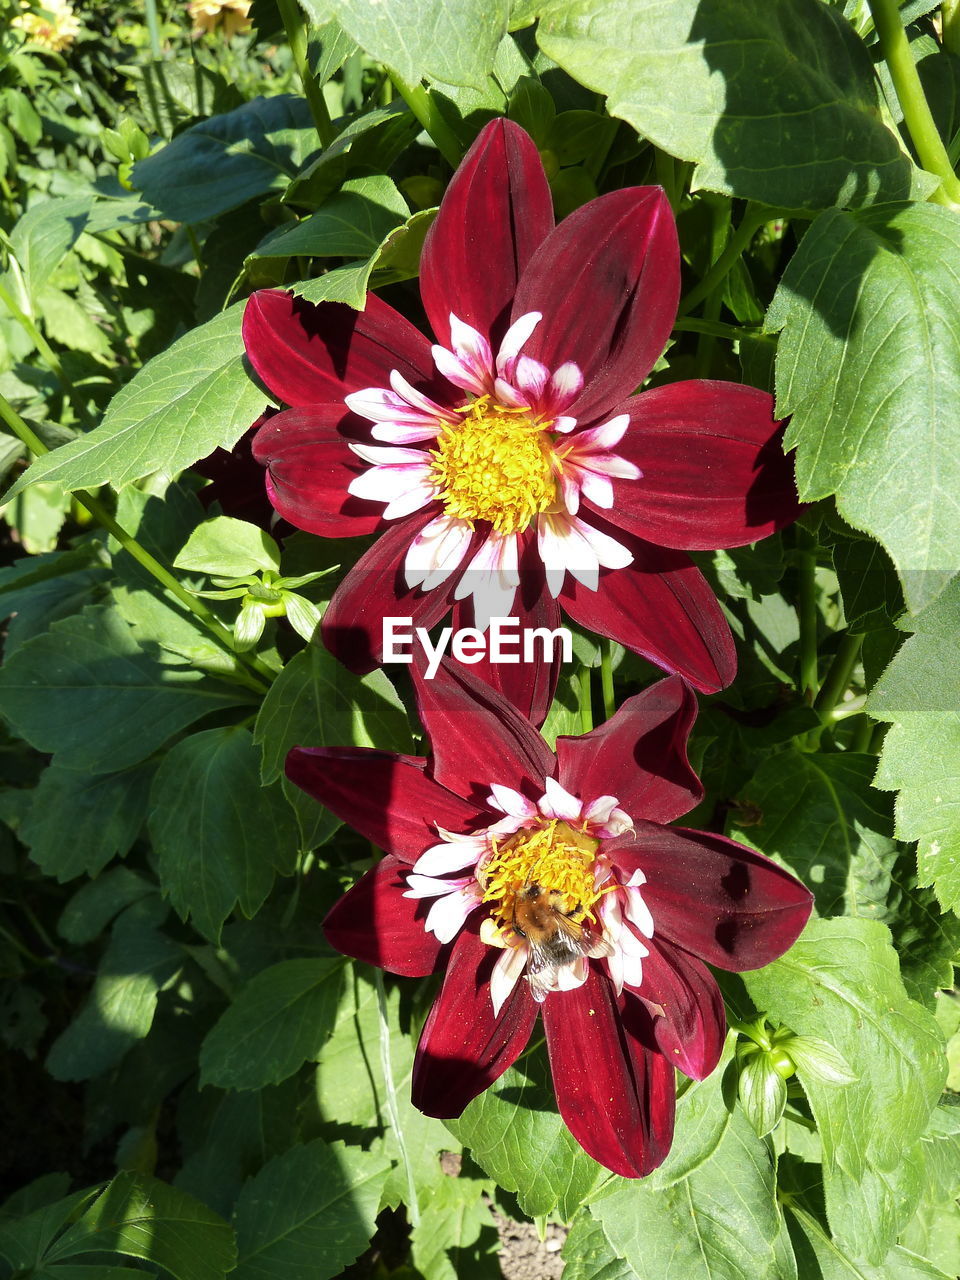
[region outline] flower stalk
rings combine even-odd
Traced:
[[[329,147],[336,136],[322,90],[311,70],[309,63],[307,35],[302,11],[296,0],[278,0],[278,6],[292,54],[306,99],[323,148]]]
[[[889,69],[906,124],[923,167],[940,179],[941,185],[929,198],[943,204],[952,205],[960,203],[960,183],[952,167],[946,148],[935,123],[921,83],[895,0],[868,0],[884,59]]]
[[[439,152],[453,169],[457,168],[462,158],[460,146],[455,136],[437,110],[427,91],[422,85],[409,86],[396,72],[390,71],[390,80],[413,114],[436,145]]]

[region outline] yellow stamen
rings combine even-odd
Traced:
[[[599,841],[559,819],[551,819],[534,829],[520,831],[498,846],[494,844],[494,854],[478,872],[484,890],[483,901],[499,903],[495,910],[501,926],[512,921],[516,903],[522,892],[532,884],[539,885],[545,893],[557,895],[556,906],[564,914],[576,914],[578,919],[596,920],[593,908],[604,892],[596,888],[594,871]]]
[[[524,530],[536,515],[553,507],[556,501],[552,440],[543,421],[535,418],[525,409],[510,409],[491,402],[491,396],[481,396],[463,410],[463,422],[444,426],[432,453],[431,474],[447,515],[472,523],[477,520],[488,521],[499,535],[510,535]]]

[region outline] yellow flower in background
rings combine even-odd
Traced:
[[[221,28],[227,40],[236,34],[248,31],[251,25],[248,16],[252,0],[192,0],[187,6],[187,11],[194,23],[193,36],[199,36]]]
[[[11,26],[24,32],[29,41],[52,52],[60,52],[71,44],[80,33],[80,24],[68,0],[44,0],[43,6],[37,11],[32,11],[28,2],[21,5],[27,11],[12,20]]]

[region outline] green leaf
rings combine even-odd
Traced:
[[[294,656],[273,683],[262,704],[254,730],[254,740],[263,750],[261,777],[265,784],[281,777],[287,752],[295,745],[311,747],[349,745],[406,751],[410,749],[409,723],[403,705],[382,669],[360,678],[347,671],[326,649],[313,645]]]
[[[787,1101],[787,1087],[785,1081],[772,1066],[766,1053],[758,1052],[751,1055],[742,1067],[738,1082],[739,1098],[745,1114],[758,1137],[764,1137],[773,1130],[780,1121]]]
[[[303,1103],[303,1084],[294,1076],[282,1085],[254,1092],[224,1094],[213,1090],[185,1094],[185,1103],[178,1116],[181,1128],[184,1162],[177,1176],[177,1185],[228,1217],[246,1179],[273,1157],[285,1151],[299,1139],[301,1120],[299,1110]]]
[[[777,356],[778,415],[793,415],[784,443],[796,449],[797,480],[801,498],[815,500],[835,493],[839,509],[850,524],[875,536],[890,553],[914,610],[936,597],[960,561],[960,536],[953,506],[960,483],[960,428],[954,408],[960,392],[960,228],[953,212],[928,203],[850,212],[830,210],[813,223],[784,274],[766,320],[767,331],[783,330]]]
[[[860,919],[813,920],[790,952],[764,969],[742,975],[748,991],[758,1008],[803,1036],[820,1039],[835,1047],[859,1077],[854,1083],[839,1083],[797,1061],[797,1073],[809,1100],[822,1138],[827,1212],[836,1238],[853,1254],[879,1263],[915,1207],[919,1192],[918,1141],[926,1129],[946,1075],[942,1038],[934,1018],[906,996],[888,930],[878,922]]]
[[[777,206],[812,208],[909,198],[914,167],[902,153],[897,139],[880,121],[877,88],[869,55],[839,13],[816,0],[718,0],[708,5],[689,0],[556,0],[545,5],[536,35],[542,50],[580,83],[607,96],[609,114],[627,120],[644,137],[674,156],[697,163],[694,185]]]
[[[920,885],[932,885],[944,910],[960,910],[960,682],[956,656],[956,639],[960,625],[960,578],[956,578],[937,601],[909,622],[916,632],[904,643],[872,693],[866,708],[877,719],[894,722],[885,739],[875,785],[900,792],[896,805],[896,833],[902,840],[918,840],[918,878]]]
[[[96,322],[85,307],[74,297],[47,283],[39,292],[36,302],[37,310],[47,336],[52,342],[61,344],[71,350],[80,351],[103,358],[112,363],[111,343],[107,331]]]
[[[195,927],[213,942],[219,941],[221,926],[236,904],[247,918],[256,913],[271,890],[275,871],[291,874],[295,863],[297,842],[293,816],[279,789],[261,787],[258,775],[258,754],[247,729],[229,726],[193,734],[175,745],[160,764],[151,794],[150,829],[163,891],[183,918],[191,917]]]
[[[148,766],[112,774],[94,775],[53,764],[44,771],[34,792],[32,806],[18,833],[29,848],[32,859],[46,875],[55,877],[62,883],[82,874],[95,876],[115,857],[124,857],[136,839],[146,815],[148,793],[153,770]]]
[[[31,302],[35,302],[41,290],[86,226],[92,201],[89,196],[58,199],[44,198],[34,205],[23,214],[10,233],[10,246],[22,272],[25,289]]]
[[[892,811],[887,798],[870,786],[877,761],[874,756],[851,753],[808,753],[789,749],[766,760],[738,798],[759,821],[740,828],[734,821],[730,834],[736,839],[782,861],[813,890],[818,912],[826,916],[842,914],[882,919],[897,851],[892,835]]]
[[[637,1272],[626,1259],[617,1256],[600,1223],[588,1213],[582,1213],[575,1221],[562,1250],[564,1265],[563,1280],[642,1280]]]
[[[381,1156],[339,1143],[330,1145],[319,1140],[294,1148],[268,1163],[243,1189],[234,1210],[240,1261],[230,1280],[324,1280],[337,1275],[358,1257],[371,1238],[388,1166]]]
[[[401,12],[389,5],[371,5],[365,0],[330,0],[329,8],[345,32],[372,57],[392,68],[410,85],[417,85],[425,76],[452,85],[464,85],[482,89],[492,69],[498,46],[507,29],[509,6],[506,0],[459,0],[454,7],[442,0],[406,0]]]
[[[95,940],[117,914],[132,903],[156,892],[157,886],[125,866],[117,866],[81,886],[66,905],[58,922],[58,933],[69,942],[84,944]]]
[[[377,253],[389,233],[409,218],[409,211],[405,201],[391,179],[381,174],[345,182],[341,191],[326,200],[320,210],[299,222],[280,226],[263,239],[246,261],[262,258],[312,257],[335,256],[365,258]]]
[[[32,1270],[34,1265],[42,1256],[70,1216],[78,1211],[98,1190],[94,1188],[83,1190],[28,1211],[27,1204],[20,1207],[23,1217],[18,1215],[5,1219],[0,1227],[0,1256],[7,1260],[16,1270]]]
[[[57,753],[57,763],[63,767],[95,773],[111,773],[141,762],[173,735],[208,714],[238,705],[246,699],[243,693],[205,680],[199,672],[158,663],[136,644],[125,621],[109,606],[94,606],[51,627],[50,631],[22,645],[0,672],[0,686],[5,714],[17,733],[40,751]]]
[[[305,1061],[316,1061],[332,1031],[343,984],[343,962],[339,959],[312,958],[283,961],[260,972],[247,984],[205,1038],[200,1057],[200,1087],[210,1083],[224,1089],[257,1089],[283,1081],[299,1069]]]
[[[109,483],[118,488],[158,471],[171,475],[221,447],[229,450],[263,410],[265,395],[245,372],[240,328],[244,303],[237,303],[207,323],[190,331],[143,367],[115,396],[98,428],[37,459],[4,497],[8,500],[38,480],[52,480],[65,489],[92,488]]]
[[[147,900],[133,905],[117,920],[109,943],[103,955],[90,997],[78,1015],[52,1045],[46,1064],[47,1070],[57,1080],[84,1080],[103,1073],[120,1061],[133,1044],[147,1035],[153,1022],[159,991],[175,974],[184,961],[183,953],[178,945],[152,927],[157,913],[151,902]]]
[[[629,1265],[627,1272],[599,1268],[579,1274],[609,1280],[622,1275],[661,1280],[796,1280],[796,1267],[782,1239],[783,1225],[775,1197],[775,1168],[767,1143],[757,1138],[743,1114],[736,1111],[713,1158],[679,1182],[663,1189],[644,1180],[638,1183],[616,1178],[613,1192],[596,1200],[590,1208],[610,1249],[603,1266],[608,1269],[616,1258]],[[591,1248],[597,1252],[601,1241],[591,1232]]]
[[[0,593],[0,614],[11,613],[4,645],[5,660],[10,660],[15,649],[28,640],[47,631],[53,623],[78,612],[91,602],[110,576],[105,567],[81,567],[85,558],[70,552],[36,557],[18,563],[36,565],[37,574],[24,574],[21,587],[15,579]]]
[[[328,1137],[356,1137],[358,1129],[371,1134],[384,1133],[384,1153],[397,1162],[386,1183],[382,1202],[397,1205],[407,1197],[410,1179],[423,1193],[443,1179],[439,1156],[442,1152],[461,1149],[442,1121],[424,1115],[411,1103],[410,1090],[415,1046],[400,1016],[400,991],[394,988],[385,992],[385,1017],[381,1017],[376,988],[354,969],[348,978],[333,1033],[318,1061],[315,1082],[316,1104],[324,1123],[321,1133]],[[386,1101],[391,1090],[384,1076],[384,1057],[389,1059],[397,1122],[395,1126]]]
[[[523,1059],[522,1069],[513,1067],[469,1104],[460,1119],[446,1122],[449,1130],[470,1149],[473,1159],[506,1190],[516,1192],[522,1211],[532,1217],[557,1212],[562,1219],[570,1219],[606,1172],[582,1150],[556,1112],[545,1053]]]
[[[269,191],[284,187],[319,150],[317,134],[305,99],[289,95],[278,95],[268,98],[258,97],[231,111],[186,129],[161,150],[134,166],[133,181],[146,200],[157,206],[166,216],[189,224],[208,220]]]
[[[174,561],[175,567],[230,578],[237,578],[264,570],[278,570],[280,563],[279,549],[273,538],[257,526],[229,516],[216,516],[200,524],[192,533]]]
[[[496,1264],[494,1258],[500,1247],[489,1205],[482,1196],[483,1185],[470,1177],[443,1177],[436,1185],[422,1209],[419,1222],[411,1231],[411,1259],[418,1272],[427,1280],[487,1280]]]
[[[950,1280],[947,1276],[931,1263],[902,1247],[896,1246],[885,1255],[880,1265],[875,1265],[849,1254],[830,1237],[816,1217],[798,1205],[791,1204],[790,1211],[813,1250],[820,1269],[820,1280]]]
[[[221,1280],[233,1266],[236,1256],[233,1233],[227,1223],[197,1200],[157,1179],[142,1174],[120,1173],[77,1223],[64,1234],[47,1254],[47,1263],[83,1254],[113,1251],[159,1265],[179,1280]]]

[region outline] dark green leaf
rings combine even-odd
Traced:
[[[735,838],[781,860],[803,880],[815,894],[817,910],[823,915],[847,914],[882,920],[897,851],[892,832],[892,812],[888,799],[871,787],[876,757],[851,753],[807,753],[789,749],[766,760],[739,797],[755,821],[741,828],[734,820],[730,834]]]
[[[85,228],[92,202],[90,197],[70,197],[62,199],[42,199],[25,212],[10,232],[10,245],[23,274],[24,284],[29,301],[26,308],[29,312],[41,289]]]
[[[319,149],[316,131],[305,99],[288,95],[256,98],[239,107],[183,131],[160,151],[135,165],[133,181],[146,199],[172,218],[189,224],[207,220],[271,190],[284,187]]]
[[[98,605],[52,626],[50,631],[21,646],[0,673],[4,712],[19,734],[40,751],[56,752],[59,766],[105,774],[141,762],[177,732],[206,715],[239,704],[245,695],[204,679],[198,671],[158,664],[134,642],[128,626],[114,609]]]
[[[218,942],[222,923],[237,904],[248,918],[260,908],[273,885],[275,871],[290,874],[295,864],[297,841],[292,814],[278,787],[261,787],[258,775],[259,757],[248,730],[239,727],[213,729],[184,738],[165,757],[158,770],[151,795],[150,829],[163,890],[184,920],[189,916],[201,934]]]
[[[47,1255],[47,1262],[108,1250],[156,1263],[179,1280],[221,1280],[234,1264],[236,1256],[233,1233],[227,1223],[200,1202],[161,1181],[142,1174],[120,1173],[73,1227],[65,1233]]]
[[[243,308],[240,303],[183,336],[166,351],[152,360],[114,397],[99,427],[35,461],[10,490],[7,499],[38,480],[51,480],[68,490],[111,484],[118,488],[154,472],[173,473],[208,455],[217,447],[230,449],[264,409],[265,396],[245,371],[240,330]]]
[[[118,866],[84,884],[73,896],[64,909],[57,926],[59,934],[69,942],[80,944],[91,942],[101,934],[109,922],[121,911],[134,902],[157,891],[157,886],[126,867]]]
[[[272,258],[327,256],[365,258],[377,253],[388,234],[410,216],[405,201],[393,182],[385,176],[376,175],[346,182],[340,192],[330,197],[317,212],[299,222],[279,227],[262,240],[250,258]]]
[[[324,1280],[337,1275],[363,1251],[374,1232],[376,1215],[388,1166],[381,1156],[339,1143],[330,1145],[318,1140],[291,1150],[269,1162],[243,1189],[234,1211],[240,1259],[231,1280]]]
[[[305,1061],[316,1061],[333,1028],[343,982],[343,962],[338,959],[307,958],[284,961],[262,971],[248,983],[206,1037],[200,1054],[201,1086],[209,1083],[225,1089],[256,1089],[279,1083],[297,1071]]]
[[[83,1080],[100,1074],[116,1064],[135,1042],[144,1038],[152,1025],[159,991],[174,975],[183,962],[184,956],[179,946],[153,928],[155,914],[150,902],[135,903],[116,922],[109,945],[103,955],[90,997],[75,1019],[55,1041],[47,1058],[47,1069],[57,1080]]]
[[[291,659],[272,685],[265,698],[254,731],[254,741],[263,748],[262,779],[267,784],[282,775],[286,755],[292,746],[358,746],[409,751],[410,731],[404,707],[382,669],[360,678],[347,671],[326,649],[311,644]]]
[[[45,770],[33,794],[33,805],[20,829],[20,836],[30,849],[31,857],[45,874],[63,882],[82,874],[96,876],[112,858],[126,856],[145,819],[152,767],[144,766],[116,774],[93,775],[53,764]]]

